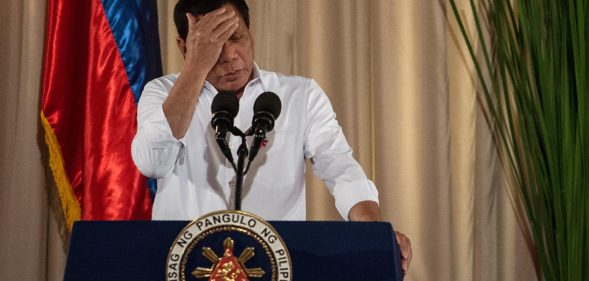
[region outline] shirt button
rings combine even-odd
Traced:
[[[228,183],[231,188],[235,188],[236,183],[235,180],[230,180],[232,181],[228,181],[230,182]]]

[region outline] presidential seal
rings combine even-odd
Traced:
[[[253,214],[241,211],[220,211],[208,214],[188,224],[177,237],[170,249],[167,260],[166,269],[166,280],[171,281],[203,280],[216,281],[247,281],[251,280],[270,281],[292,281],[292,267],[289,252],[283,240],[271,225],[261,218]]]

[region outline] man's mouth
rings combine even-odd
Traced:
[[[221,75],[222,76],[219,76],[220,79],[225,80],[232,81],[237,79],[241,71],[242,70],[237,70],[235,71]]]

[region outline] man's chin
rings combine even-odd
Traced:
[[[220,91],[224,91],[237,92],[242,90],[247,82],[237,81],[233,81],[229,82],[219,83],[218,85],[214,85],[216,89]]]

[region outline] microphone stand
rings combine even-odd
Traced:
[[[249,169],[253,158],[248,161],[247,169],[245,166],[245,161],[247,157],[248,159],[249,151],[246,142],[247,142],[246,137],[248,136],[257,135],[254,128],[250,128],[244,133],[238,128],[234,126],[229,131],[235,136],[241,137],[242,142],[237,151],[238,160],[237,162],[237,166],[233,163],[233,159],[231,157],[230,160],[236,173],[235,200],[235,210],[241,210],[242,192],[243,184],[243,180],[245,175]]]
[[[243,179],[245,174],[244,167],[245,169],[245,160],[248,156],[248,149],[246,143],[246,135],[240,130],[236,127],[231,128],[231,132],[233,135],[241,137],[242,142],[237,151],[238,161],[237,166],[235,170],[236,174],[235,201],[235,210],[241,210],[242,190],[243,183]]]

